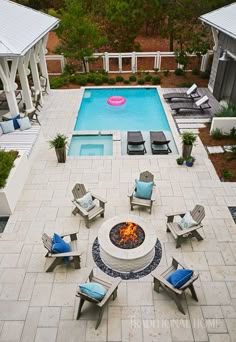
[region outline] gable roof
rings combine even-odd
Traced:
[[[200,16],[200,20],[226,34],[236,39],[236,2],[229,5]]]
[[[16,56],[22,56],[45,35],[59,23],[59,19],[16,3],[12,2],[8,0],[0,0],[0,23],[1,27],[0,32],[0,56],[7,56],[11,57]]]

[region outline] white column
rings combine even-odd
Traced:
[[[48,34],[42,38],[42,43],[39,49],[39,64],[42,75],[44,77],[47,79],[47,91],[51,90],[50,89],[50,85],[49,80],[47,67],[45,55],[47,52],[47,51],[46,47],[48,38]]]
[[[15,83],[15,79],[18,62],[18,58],[13,59],[11,68],[10,72],[9,67],[6,58],[2,58],[4,59],[0,59],[0,77],[3,83],[4,88],[6,97],[11,115],[13,117],[17,114],[19,113],[19,108],[16,100],[15,91],[17,88],[17,84]]]
[[[118,62],[119,72],[122,72],[122,58],[121,53],[119,53]]]
[[[105,71],[108,72],[109,72],[109,57],[107,52],[105,52]]]
[[[24,63],[23,57],[20,57],[19,60],[18,68],[19,76],[23,92],[23,96],[26,108],[26,110],[31,111],[29,110],[34,110],[33,101],[32,103],[31,93],[28,81],[28,79]]]
[[[32,48],[32,51],[30,57],[30,64],[31,70],[33,81],[35,93],[37,92],[40,93],[41,100],[42,102],[42,94],[40,82],[38,70],[37,61],[36,57],[37,58],[34,48]]]

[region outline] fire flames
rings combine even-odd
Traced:
[[[126,242],[130,240],[130,241],[135,242],[137,239],[137,235],[136,231],[138,227],[135,223],[130,222],[126,222],[124,226],[120,228],[119,232],[121,237],[119,243],[120,244],[126,243]]]

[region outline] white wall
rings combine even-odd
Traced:
[[[210,133],[211,135],[212,130],[216,129],[216,128],[221,130],[224,133],[230,133],[230,131],[234,126],[236,129],[236,117],[216,117],[218,118],[213,118],[211,125]]]

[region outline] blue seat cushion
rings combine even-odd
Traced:
[[[12,118],[7,118],[7,121],[13,120],[13,124],[15,129],[19,129],[20,127],[20,126],[17,120],[21,118],[19,113],[18,115]]]
[[[175,288],[180,288],[191,278],[193,274],[193,270],[187,269],[178,269],[166,278],[166,280],[172,284]]]
[[[151,199],[152,191],[154,184],[154,182],[143,182],[136,179],[135,181],[136,185],[136,191],[134,195],[135,197],[140,198],[147,199]]]
[[[54,233],[52,247],[52,252],[55,253],[66,253],[71,251],[70,244],[63,240],[58,234]]]
[[[92,282],[87,282],[89,283],[80,284],[79,287],[82,293],[83,293],[89,296],[90,297],[95,299],[99,301],[103,299],[107,291],[107,290],[105,287],[98,283]]]
[[[0,122],[1,128],[3,132],[3,134],[5,134],[10,133],[15,131],[14,124],[13,125],[13,120],[7,120],[9,121]]]

